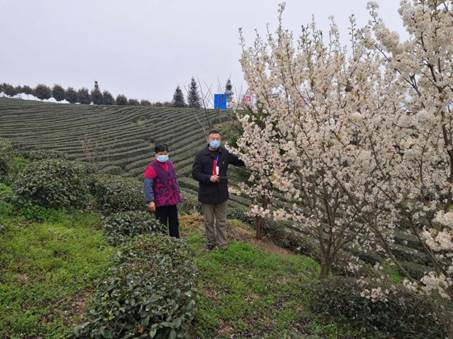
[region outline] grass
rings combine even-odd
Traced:
[[[200,294],[195,319],[191,330],[193,338],[228,338],[235,337],[297,338],[308,335],[336,338],[342,335],[347,336],[350,330],[343,326],[327,322],[310,313],[305,307],[308,297],[302,286],[318,278],[319,265],[311,258],[290,253],[275,252],[251,242],[242,240],[232,241],[227,248],[206,252],[204,238],[199,229],[182,230],[195,254],[195,260],[200,272],[199,290]],[[238,225],[238,221],[232,224]]]
[[[4,226],[0,231],[0,307],[0,337],[39,337],[60,338],[66,336],[72,329],[72,325],[77,322],[86,300],[96,280],[101,277],[109,265],[112,249],[105,241],[101,231],[94,229],[99,222],[99,215],[90,213],[54,211],[50,213],[44,222],[28,224],[19,218],[11,217],[0,218]]]

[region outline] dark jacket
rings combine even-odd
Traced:
[[[212,204],[219,204],[227,201],[229,197],[228,190],[228,177],[227,179],[228,165],[231,164],[237,166],[244,166],[244,162],[221,146],[216,153],[211,152],[206,145],[196,156],[193,164],[192,173],[193,178],[199,182],[198,198],[201,203]],[[219,170],[220,182],[216,183],[213,183],[209,180],[213,172],[213,160],[216,158],[216,154],[219,154]]]

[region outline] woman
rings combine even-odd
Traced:
[[[155,158],[146,168],[144,172],[144,192],[145,200],[149,210],[155,213],[156,217],[160,222],[169,227],[169,233],[171,237],[179,238],[179,222],[178,218],[177,205],[182,200],[179,186],[177,181],[175,168],[169,158],[167,145],[157,144],[155,147]]]

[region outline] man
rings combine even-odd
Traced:
[[[161,145],[159,144],[155,146],[155,158],[146,168],[144,172],[144,193],[145,201],[150,212],[155,212],[156,219],[169,228],[169,236],[179,238],[179,224],[177,207],[176,205],[181,202],[181,195],[179,186],[177,181],[175,168],[169,158],[167,145]]]
[[[226,211],[227,201],[229,197],[227,173],[229,164],[237,166],[244,166],[244,162],[221,146],[221,136],[220,132],[216,130],[211,130],[207,136],[208,145],[199,152],[196,156],[193,164],[192,173],[193,178],[199,182],[198,198],[202,205],[208,249],[210,250],[217,246],[222,246],[226,245],[225,227],[226,223]]]

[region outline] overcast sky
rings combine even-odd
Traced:
[[[98,80],[102,89],[108,89],[115,95],[122,93],[132,98],[166,101],[171,99],[176,86],[186,87],[192,76],[211,87],[214,92],[220,89],[230,76],[237,92],[245,87],[239,62],[240,52],[238,28],[243,28],[251,44],[255,28],[264,33],[268,22],[275,28],[278,0],[81,0],[0,0],[0,82],[34,85],[41,83],[52,85],[56,83],[67,86],[92,88],[94,80]],[[307,24],[314,14],[320,28],[327,29],[329,15],[334,16],[342,31],[346,34],[348,15],[355,13],[360,23],[366,23],[368,19],[365,0],[286,0],[285,25],[296,32],[301,24]],[[380,0],[381,12],[388,26],[399,32],[403,32],[398,12],[399,0]]]

